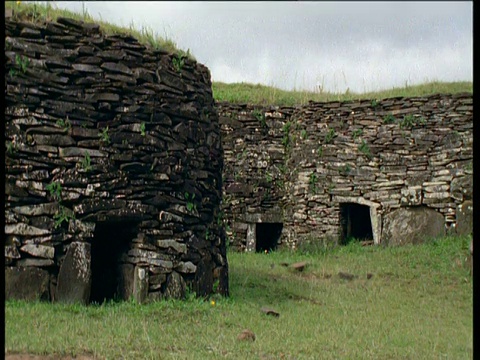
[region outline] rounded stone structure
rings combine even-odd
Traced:
[[[147,48],[129,35],[105,36],[97,25],[59,17],[56,22],[38,24],[6,19],[5,125],[6,147],[5,220],[6,298],[41,299],[86,303],[133,298],[142,302],[169,297],[182,298],[188,288],[203,297],[217,291],[228,296],[228,268],[221,212],[223,153],[217,114],[212,95],[210,73],[206,67],[184,56]],[[32,277],[39,281],[24,281]]]

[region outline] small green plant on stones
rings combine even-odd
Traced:
[[[422,125],[426,124],[426,120],[422,117],[415,117],[414,115],[410,114],[407,115],[406,114],[400,123],[400,128],[411,128],[414,126],[418,125]]]
[[[28,57],[25,57],[21,55],[16,54],[15,59],[15,63],[19,66],[21,71],[25,74],[30,63],[30,61]]]
[[[265,128],[267,126],[266,124],[266,120],[264,112],[263,112],[258,109],[254,109],[252,113],[253,116],[260,122],[261,126]]]
[[[332,142],[335,137],[337,137],[337,134],[334,129],[329,129],[325,137],[325,143],[328,144]]]
[[[340,173],[344,175],[348,175],[350,173],[351,169],[350,165],[348,164],[346,164],[341,168]]]
[[[179,73],[181,73],[181,71],[184,65],[184,60],[185,56],[181,55],[175,55],[172,60],[172,63],[175,70],[176,71]]]
[[[91,158],[88,152],[86,150],[85,153],[84,157],[80,163],[82,169],[88,172],[92,169],[91,162]]]
[[[352,134],[353,138],[353,140],[355,140],[360,136],[363,134],[363,130],[361,129],[355,129]]]
[[[99,136],[102,142],[108,145],[109,143],[110,145],[110,138],[108,132],[109,128],[107,125],[99,134]]]
[[[293,122],[287,121],[282,128],[283,133],[284,135],[282,139],[282,145],[286,148],[284,149],[289,149],[291,145],[290,130],[292,123]]]
[[[328,192],[331,192],[334,188],[335,190],[335,185],[334,183],[330,183],[328,187]]]
[[[390,112],[389,114],[388,114],[384,117],[383,122],[385,124],[390,124],[394,123],[396,119],[395,118]]]
[[[317,153],[319,157],[322,157],[323,155],[323,147],[321,144],[317,149]]]
[[[266,172],[265,178],[268,183],[271,183],[273,180],[272,174],[268,172]]]
[[[370,159],[372,158],[372,154],[371,153],[370,148],[366,142],[364,141],[366,140],[362,140],[362,142],[358,147],[359,151],[363,153],[368,159]]]
[[[14,143],[10,141],[8,142],[7,143],[6,150],[9,155],[10,153],[10,155],[14,153],[15,147]]]
[[[317,187],[316,185],[318,180],[316,175],[315,172],[312,172],[309,177],[309,185],[310,189],[314,195],[317,191]]]
[[[304,129],[302,129],[300,137],[302,138],[300,139],[306,139],[307,137],[307,131]]]
[[[140,126],[140,131],[142,136],[146,136],[146,127],[145,122],[142,122]]]
[[[45,189],[50,192],[50,194],[56,201],[60,201],[61,199],[62,188],[61,183],[57,182],[52,182],[46,186]]]
[[[68,115],[65,120],[63,119],[58,119],[56,122],[57,126],[62,127],[64,129],[70,129],[71,127],[71,123],[68,117]]]
[[[60,206],[59,211],[56,212],[53,217],[55,222],[53,227],[57,228],[61,226],[63,222],[67,222],[68,223],[71,219],[75,219],[75,216],[73,211],[63,206]]]
[[[371,102],[371,104],[372,108],[373,108],[375,109],[379,104],[376,99],[373,99]]]
[[[194,212],[192,211],[196,210],[196,204],[193,202],[195,198],[195,194],[191,194],[187,192],[186,191],[184,195],[186,202],[186,207],[189,212]]]

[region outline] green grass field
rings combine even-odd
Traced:
[[[400,87],[376,92],[360,93],[347,92],[343,93],[318,92],[300,91],[287,91],[268,86],[257,84],[239,83],[229,84],[218,82],[214,82],[212,86],[214,97],[216,101],[225,101],[233,103],[249,103],[267,105],[289,106],[302,105],[312,101],[318,102],[341,101],[346,101],[364,99],[376,99],[378,100],[395,97],[415,97],[436,94],[446,94],[469,93],[473,94],[473,82],[440,82],[434,81],[422,84]]]
[[[430,241],[426,244],[400,247],[362,246],[355,242],[334,249],[297,252],[281,251],[268,254],[242,253],[229,253],[231,297],[227,298],[213,298],[206,301],[191,296],[185,301],[163,301],[142,306],[129,302],[86,306],[10,301],[6,303],[5,349],[8,354],[22,353],[67,356],[85,355],[102,359],[378,359],[473,359],[473,311],[472,278],[465,264],[471,237],[448,237]],[[255,333],[256,341],[240,340],[236,338],[245,328]],[[308,264],[302,272],[295,271],[290,265],[304,260]],[[260,310],[264,305],[280,313],[279,317],[268,315]],[[352,280],[340,278],[340,271],[355,276]]]

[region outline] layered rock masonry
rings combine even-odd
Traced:
[[[218,103],[225,155],[223,208],[231,245],[239,250],[252,249],[247,244],[249,224],[257,222],[283,222],[283,229],[279,244],[294,248],[302,241],[308,238],[339,240],[344,232],[340,204],[358,204],[370,207],[373,236],[376,243],[382,243],[383,216],[401,207],[423,207],[437,211],[443,216],[446,232],[455,231],[459,217],[458,210],[465,202],[471,204],[473,188],[473,100],[471,94],[444,95],[438,94],[424,97],[398,98],[341,102],[316,103],[295,107],[267,107]],[[275,220],[270,221],[272,210]]]
[[[182,297],[189,286],[201,296],[215,291],[228,294],[228,270],[224,234],[221,226],[220,209],[222,186],[223,153],[218,118],[212,95],[210,73],[206,67],[186,57],[148,48],[129,36],[105,36],[97,25],[60,17],[56,22],[37,25],[5,18],[5,146],[6,150],[5,199],[5,259],[9,274],[10,287],[31,268],[37,268],[49,282],[48,292],[42,287],[40,297],[54,299],[56,290],[64,301],[89,301],[100,273],[109,271],[98,263],[108,263],[114,270],[115,296],[146,301],[170,296]],[[69,293],[67,281],[76,281],[84,289],[75,294]],[[71,246],[76,249],[67,265],[65,259]]]

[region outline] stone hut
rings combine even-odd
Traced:
[[[212,95],[210,73],[206,67],[187,57],[148,48],[130,36],[105,36],[98,25],[64,18],[43,24],[6,19],[5,24],[5,138],[5,263],[6,298],[88,303],[131,298],[143,302],[169,297],[182,298],[188,288],[205,297],[214,291],[228,295],[228,268],[224,235],[221,225],[221,212],[223,153],[218,118]]]
[[[472,232],[473,152],[473,99],[471,94],[437,94],[432,96],[375,100],[316,103],[295,107],[282,107],[221,103],[217,104],[221,125],[225,158],[223,211],[226,217],[227,233],[231,247],[241,251],[263,251],[282,246],[296,248],[303,242],[320,241],[342,243],[357,239],[376,244],[393,244],[416,243],[428,237],[450,233],[467,234]]]

